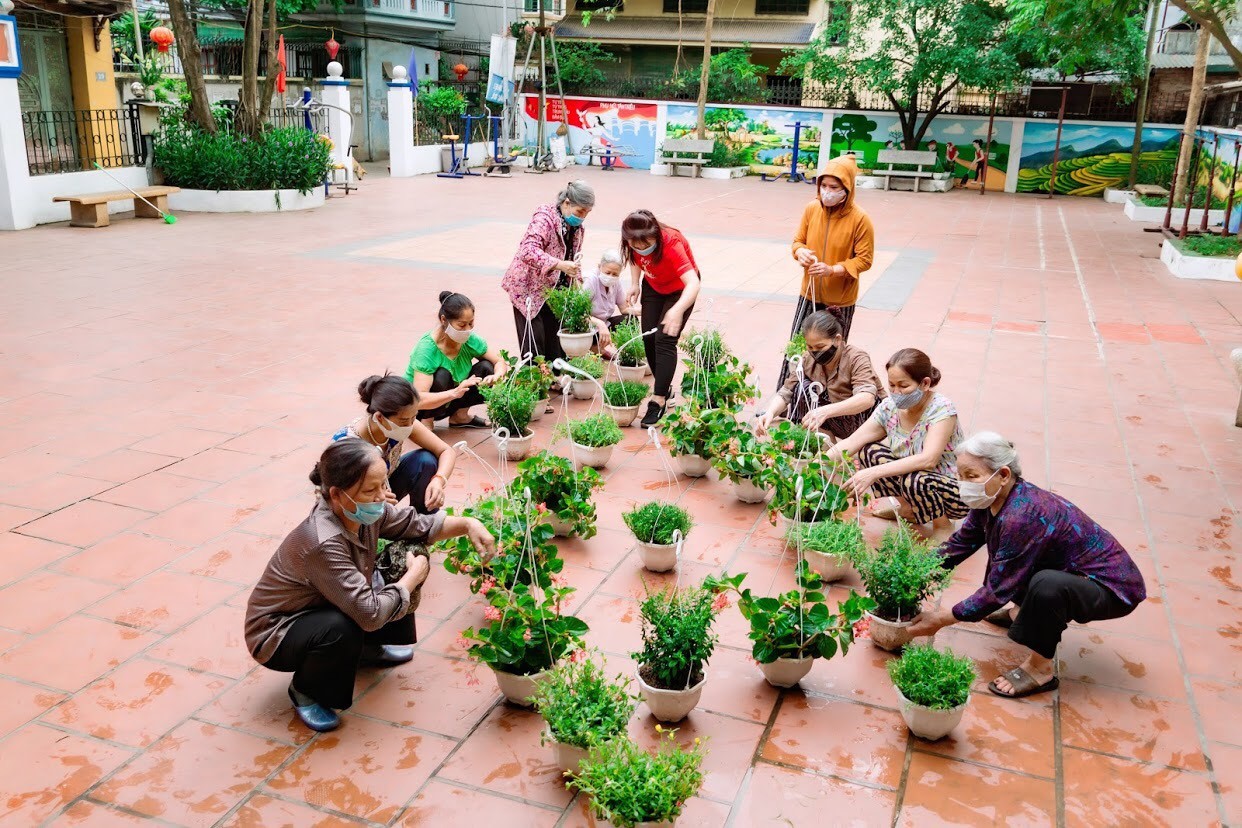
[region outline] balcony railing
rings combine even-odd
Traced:
[[[294,79],[326,78],[329,59],[322,45],[318,43],[286,43],[287,78]],[[242,73],[242,44],[230,42],[203,45],[201,49],[203,72],[208,77],[239,77]],[[358,79],[362,77],[362,48],[351,44],[340,47],[336,60],[343,65],[343,77],[347,79]],[[181,61],[174,48],[169,55],[165,70],[169,74],[182,75]],[[137,72],[137,67],[117,53],[114,57],[114,72]],[[266,76],[267,53],[265,48],[260,51],[260,76]]]
[[[361,8],[369,12],[406,17],[414,17],[427,20],[450,22],[454,22],[454,9],[452,0],[362,0]]]
[[[29,111],[21,113],[29,170],[31,176],[92,170],[96,162],[106,168],[141,166],[145,161],[145,153],[139,132],[137,115],[132,108],[120,109],[53,111]]]

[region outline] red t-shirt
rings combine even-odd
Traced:
[[[645,256],[634,253],[633,259],[645,273],[647,283],[658,293],[668,295],[679,291],[686,287],[682,275],[688,271],[697,271],[697,265],[688,244],[679,230],[665,228],[662,234],[662,255],[659,261],[653,261],[651,256]]]

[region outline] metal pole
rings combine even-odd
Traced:
[[[137,0],[131,0],[131,5],[133,21],[134,35],[136,47],[136,55],[140,65],[144,61],[144,48],[142,40],[141,27],[139,21],[139,14],[137,4]]]
[[[1171,220],[1173,205],[1173,194],[1176,182],[1180,173],[1181,159],[1181,154],[1180,149],[1175,156],[1175,162],[1170,183],[1170,187],[1165,217],[1162,227],[1163,230],[1169,231],[1171,227]],[[1177,144],[1181,145],[1180,137]]]
[[[986,191],[986,185],[987,171],[990,170],[990,150],[993,134],[993,130],[996,102],[996,94],[994,91],[991,96],[991,105],[988,126],[988,132],[984,152],[984,169],[980,183],[980,195],[982,196]]]
[[[1136,124],[1133,142],[1128,182],[1128,188],[1133,189],[1137,179],[1139,157],[1142,151],[1142,138],[1146,116],[1147,102],[1150,85],[1151,63],[1158,29],[1157,6],[1155,0],[1148,0],[1148,15],[1149,23],[1144,64],[1144,71],[1140,87],[1136,109]]]
[[[1211,164],[1209,168],[1207,179],[1207,190],[1204,209],[1201,220],[1200,232],[1206,232],[1208,228],[1210,207],[1214,197],[1214,182],[1219,150],[1219,136],[1213,132],[1213,152]],[[1192,188],[1192,197],[1194,192]]]
[[[1059,158],[1059,152],[1062,134],[1068,91],[1068,86],[1063,86],[1061,102],[1059,111],[1056,138],[1053,157],[1049,193],[1048,198],[1051,199],[1055,195],[1056,174]]]
[[[538,100],[537,143],[535,162],[531,168],[540,172],[545,171],[547,162],[544,152],[544,145],[546,138],[546,44],[544,30],[544,11],[543,0],[539,0],[540,4],[540,20],[537,35],[539,39],[540,63],[540,84]]]
[[[1201,154],[1200,139],[1197,135],[1192,135],[1192,146],[1188,179],[1189,188],[1185,196],[1186,203],[1184,211],[1183,221],[1177,238],[1182,239],[1186,238],[1190,214],[1192,209],[1193,196],[1198,173],[1199,159]]]

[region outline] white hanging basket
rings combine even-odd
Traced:
[[[582,467],[603,468],[611,458],[616,445],[597,447],[587,447],[573,442],[571,456],[576,471],[580,471]]]
[[[636,672],[641,695],[653,716],[661,722],[678,722],[685,718],[699,703],[706,678],[705,670],[704,677],[698,684],[683,690],[668,690],[651,687],[643,679],[640,673]]]
[[[705,476],[710,468],[710,463],[707,459],[697,455],[684,454],[676,456],[675,460],[682,474],[695,478],[700,478]]]
[[[870,639],[875,647],[891,652],[897,651],[914,639],[909,632],[912,621],[893,622],[879,617],[869,612],[865,614],[870,620],[868,631]]]
[[[753,504],[761,503],[766,501],[768,496],[768,490],[757,486],[749,480],[743,479],[733,483],[735,497],[742,503]]]
[[[528,457],[531,453],[534,434],[532,433],[519,437],[510,436],[503,442],[501,436],[493,431],[493,438],[497,441],[498,447],[503,443],[503,454],[508,460],[519,461]]]
[[[595,397],[598,389],[596,383],[591,380],[574,378],[572,381],[571,388],[571,393],[574,398],[580,400],[589,401]]]
[[[536,693],[537,685],[546,675],[547,671],[542,671],[529,675],[518,675],[502,671],[492,667],[499,688],[506,700],[512,704],[523,707],[531,707],[532,703],[527,700]]]
[[[637,544],[639,556],[645,569],[654,572],[669,572],[677,566],[677,544],[654,544],[638,540]]]
[[[623,381],[630,381],[641,382],[647,374],[647,364],[645,361],[636,366],[624,366],[616,362],[616,371],[619,379]]]
[[[568,357],[582,356],[589,353],[595,336],[594,332],[575,334],[559,331],[558,338],[562,349]]]
[[[631,426],[636,417],[640,408],[640,405],[618,407],[604,403],[603,408],[612,418],[617,425],[624,428]]]
[[[809,655],[800,659],[780,658],[773,662],[760,664],[760,668],[769,684],[775,687],[787,688],[795,685],[811,671],[815,659]]]

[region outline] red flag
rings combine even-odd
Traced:
[[[278,39],[277,60],[280,69],[276,81],[276,92],[283,95],[286,91],[287,85],[287,64],[285,50],[285,41],[282,33]]]

